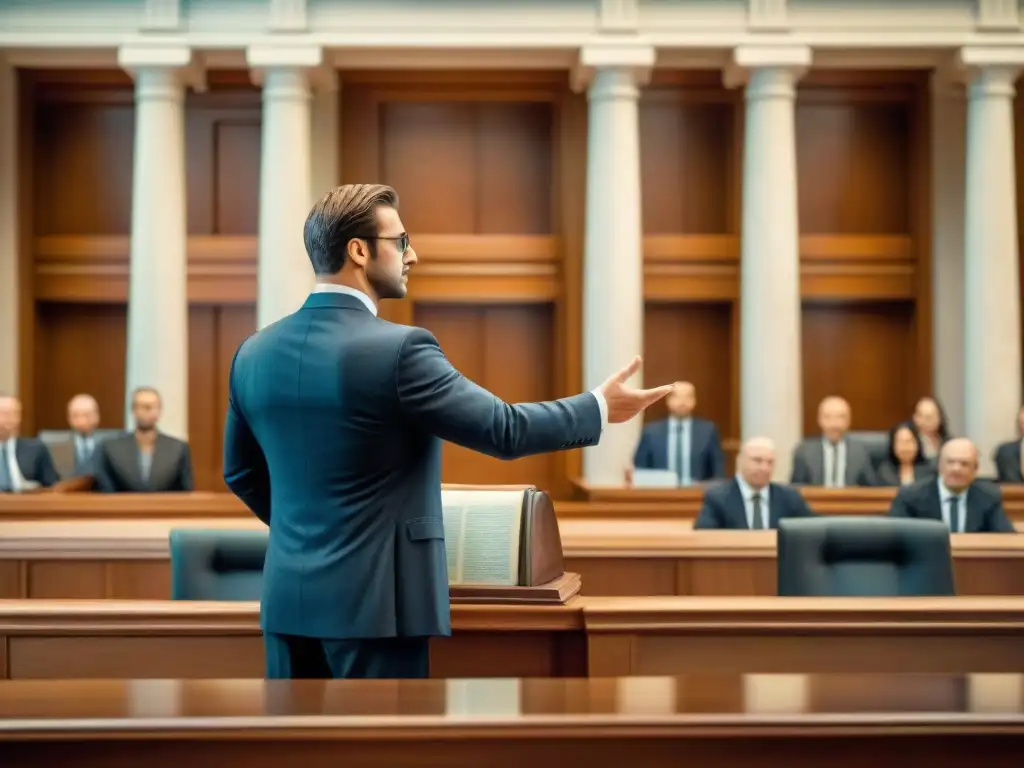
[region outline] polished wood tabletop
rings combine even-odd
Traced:
[[[704,729],[719,726],[801,727],[817,733],[832,727],[874,728],[899,726],[988,727],[1024,732],[1024,674],[908,675],[751,674],[575,679],[486,679],[395,681],[138,680],[0,681],[0,739],[35,733],[177,731],[202,732],[262,729],[326,729],[343,738],[346,731],[389,730],[456,727],[535,727],[552,726]]]

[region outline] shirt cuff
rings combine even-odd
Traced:
[[[590,391],[597,401],[601,418],[601,432],[603,432],[608,423],[608,406],[603,393],[598,389]]]

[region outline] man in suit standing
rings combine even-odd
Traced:
[[[103,492],[189,492],[194,490],[192,465],[188,443],[157,431],[162,407],[160,394],[153,387],[139,387],[132,393],[132,412],[135,423],[134,432],[104,440],[96,449],[95,472],[97,489]]]
[[[694,529],[721,529],[744,530],[776,529],[781,519],[789,517],[810,517],[814,514],[800,493],[791,487],[770,482],[774,470],[775,451],[773,442],[769,438],[755,437],[745,441],[737,457],[737,473],[733,480],[705,489],[702,506],[694,525]]]
[[[433,335],[424,329],[389,323],[376,317],[379,300],[405,298],[408,274],[418,261],[399,215],[396,191],[383,185],[347,185],[328,192],[312,209],[304,226],[304,240],[317,283],[301,309],[248,338],[237,351],[231,368],[224,446],[224,476],[228,487],[270,528],[260,612],[269,678],[416,678],[429,676],[429,637],[450,635],[450,612],[441,493],[442,439],[503,459],[598,444],[605,423],[625,422],[668,393],[670,386],[636,391],[624,383],[638,368],[639,358],[592,392],[547,403],[508,405],[464,377],[448,362]]]
[[[999,487],[991,483],[977,480],[978,451],[971,441],[965,438],[954,438],[945,443],[941,449],[938,462],[939,478],[929,479],[901,488],[892,501],[888,516],[940,520],[947,525],[952,533],[1014,533],[1015,529],[1005,512]]]
[[[821,430],[821,437],[804,439],[794,450],[790,483],[836,488],[877,485],[869,449],[865,445],[849,439],[847,434],[851,421],[851,410],[847,401],[840,397],[830,396],[822,400],[818,409],[818,423]]]
[[[22,414],[21,401],[14,396],[0,393],[0,492],[21,492],[31,490],[35,487],[49,488],[59,481],[59,477],[53,465],[52,458],[46,446],[39,439],[19,437]]]
[[[688,486],[694,483],[725,477],[725,459],[717,427],[713,422],[692,416],[696,405],[696,393],[694,385],[689,382],[681,381],[675,383],[671,392],[666,399],[669,417],[649,424],[644,428],[634,456],[634,467],[642,469],[669,469],[675,472],[680,486]]]

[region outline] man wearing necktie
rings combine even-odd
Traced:
[[[777,528],[780,519],[791,517],[810,517],[814,514],[800,493],[787,486],[770,482],[775,464],[775,449],[772,440],[762,437],[749,438],[743,445],[737,457],[737,474],[733,480],[707,488],[704,493],[702,506],[694,525],[694,529],[760,530]]]
[[[12,395],[0,394],[0,492],[16,492],[25,491],[37,486],[50,487],[59,480],[48,449],[40,440],[33,438],[24,438],[19,436],[22,408],[20,400]]]
[[[81,394],[72,398],[68,404],[68,422],[72,429],[72,437],[74,452],[74,475],[88,475],[93,473],[94,460],[96,445],[96,430],[99,425],[100,417],[98,403],[91,395]]]
[[[894,498],[889,511],[889,516],[942,520],[953,533],[1012,533],[1016,530],[1004,511],[1001,491],[996,484],[977,479],[978,451],[971,441],[965,438],[955,438],[945,443],[940,452],[938,465],[939,477],[926,479],[914,484],[902,487]]]
[[[831,396],[820,401],[818,412],[818,424],[821,431],[820,437],[804,439],[794,450],[790,482],[796,484],[821,486],[829,488],[842,488],[850,486],[872,486],[876,484],[873,465],[870,454],[866,446],[847,437],[852,415],[849,403],[841,397]]]

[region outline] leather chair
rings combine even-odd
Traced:
[[[850,440],[858,442],[867,448],[873,468],[878,468],[882,462],[888,459],[889,443],[889,436],[887,431],[852,431],[847,434]]]
[[[948,528],[941,521],[864,516],[829,516],[814,518],[781,519],[777,535],[778,596],[951,596],[955,594],[953,567]]]
[[[170,532],[171,581],[171,600],[224,601],[258,601],[261,597],[263,566],[268,544],[268,532],[261,530],[241,530],[177,529]]]

